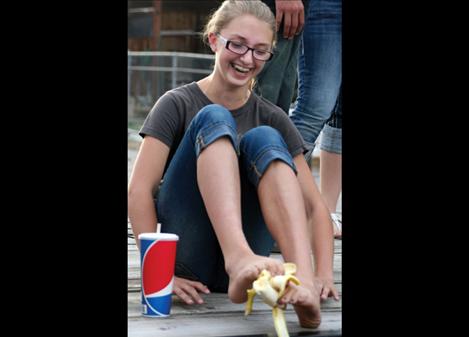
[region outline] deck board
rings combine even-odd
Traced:
[[[270,307],[265,304],[257,297],[255,298],[252,313],[244,318],[244,304],[234,304],[228,299],[227,294],[213,293],[207,295],[201,294],[204,299],[205,303],[200,305],[186,305],[174,295],[170,318],[148,318],[141,315],[140,257],[133,238],[129,234],[128,239],[128,337],[170,336],[174,337],[231,336],[265,334],[276,336],[272,319]],[[309,329],[301,328],[297,321],[296,314],[290,305],[285,312],[289,333],[309,331],[316,336],[335,334],[340,337],[342,328],[342,271],[342,240],[334,240],[334,282],[341,298],[337,301],[329,299],[321,304],[322,322],[318,329]],[[271,254],[273,258],[282,259],[281,254]]]
[[[209,294],[201,294],[202,299],[203,297],[205,303],[198,305],[187,305],[174,296],[173,297],[173,304],[171,310],[171,315],[187,315],[204,314],[227,313],[234,313],[243,315],[245,306],[245,304],[236,304],[231,302],[228,298],[227,294],[221,293],[213,293]],[[139,290],[138,292],[128,292],[128,317],[131,318],[141,317],[141,294]],[[324,311],[341,311],[341,298],[338,302],[330,298],[326,301],[322,303],[321,308]],[[253,311],[265,311],[269,313],[271,312],[271,308],[262,302],[259,297],[254,297]],[[336,284],[340,296],[341,294],[341,284]],[[288,306],[287,311],[292,309]]]
[[[175,315],[165,318],[149,318],[141,317],[128,320],[128,336],[137,337],[177,337],[226,336],[234,336],[260,334],[269,334],[269,336],[276,336],[271,314],[264,312],[254,312],[246,317],[229,313],[218,313],[207,315],[198,315],[195,317],[192,315]],[[322,322],[319,329],[309,329],[301,328],[297,322],[296,314],[292,311],[286,311],[285,316],[289,333],[309,331],[314,332],[316,337],[318,332],[325,332],[332,331],[336,332],[341,330],[341,312],[323,312],[322,317]]]

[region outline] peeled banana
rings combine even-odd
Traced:
[[[296,272],[296,265],[293,263],[284,263],[285,274],[272,277],[269,271],[264,269],[253,283],[253,287],[247,290],[248,299],[246,303],[245,314],[246,316],[250,314],[252,310],[254,295],[259,295],[263,301],[263,302],[272,307],[272,313],[275,329],[278,337],[289,337],[288,331],[286,325],[284,313],[283,311],[287,305],[280,307],[277,303],[278,299],[282,297],[290,281],[297,285],[301,284],[299,281],[294,275]]]

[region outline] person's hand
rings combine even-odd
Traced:
[[[329,297],[333,297],[337,302],[339,299],[339,295],[337,289],[336,289],[332,278],[315,277],[314,279],[314,283],[317,291],[320,296],[321,301],[325,301]]]
[[[206,286],[199,282],[185,279],[184,278],[174,277],[173,292],[176,295],[187,304],[192,304],[196,303],[200,304],[204,303],[203,299],[200,297],[199,292],[202,292],[208,294],[210,293],[209,289]]]
[[[283,30],[283,34],[284,38],[291,39],[293,38],[295,34],[299,34],[302,30],[304,25],[305,17],[304,12],[304,8],[303,4],[301,0],[275,0],[276,11],[276,15],[277,31],[278,31],[283,18],[284,23]]]

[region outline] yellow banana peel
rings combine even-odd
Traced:
[[[289,337],[288,331],[286,325],[283,309],[287,306],[286,305],[282,308],[277,303],[278,299],[282,297],[290,281],[298,285],[300,284],[299,280],[293,275],[296,271],[296,265],[293,263],[284,263],[285,274],[272,277],[269,271],[263,270],[258,277],[253,283],[253,287],[247,290],[248,299],[247,300],[245,310],[245,315],[249,315],[252,311],[254,297],[256,294],[260,296],[264,303],[272,307],[272,313],[275,329],[278,337]]]
[[[272,309],[272,313],[274,324],[275,329],[278,336],[279,337],[289,337],[289,335],[286,324],[283,310],[281,308],[277,307],[273,307]]]

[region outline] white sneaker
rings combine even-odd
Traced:
[[[334,228],[334,238],[337,239],[342,239],[342,218],[341,213],[331,213],[331,218],[333,222]]]

